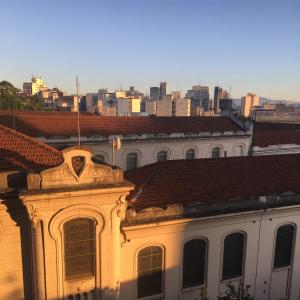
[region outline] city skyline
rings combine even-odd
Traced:
[[[42,76],[50,88],[56,86],[70,93],[75,93],[75,76],[79,75],[82,93],[94,92],[103,87],[113,90],[119,87],[126,88],[131,85],[148,94],[150,86],[158,86],[161,81],[168,81],[168,91],[175,90],[186,91],[196,84],[207,85],[211,90],[215,86],[221,86],[228,90],[231,84],[232,97],[237,99],[251,91],[268,98],[299,101],[300,87],[299,81],[300,75],[300,5],[298,1],[242,1],[230,0],[225,2],[217,1],[153,1],[149,2],[139,1],[84,2],[72,1],[40,3],[33,1],[26,2],[12,1],[2,4],[3,15],[0,24],[4,30],[2,39],[7,47],[0,48],[0,54],[3,58],[0,64],[0,78],[11,82],[21,89],[23,81],[29,81],[32,75]]]

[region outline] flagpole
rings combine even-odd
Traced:
[[[80,113],[80,109],[79,92],[79,87],[78,76],[76,76],[76,83],[77,99],[77,123],[78,139],[78,146],[80,146],[80,119],[79,115],[80,117],[79,111]]]

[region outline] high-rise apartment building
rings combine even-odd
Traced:
[[[166,90],[167,86],[167,82],[161,82],[160,85],[160,95],[159,99],[162,100],[163,100],[167,93]]]
[[[258,96],[254,93],[248,93],[247,96],[242,97],[241,100],[241,114],[246,117],[247,117],[250,115],[251,111],[255,106],[259,106],[259,96]]]
[[[41,91],[42,91],[47,89],[47,85],[44,83],[42,78],[40,77],[32,77],[32,78],[31,82],[24,82],[23,85],[23,90],[24,94],[29,95],[34,95]]]

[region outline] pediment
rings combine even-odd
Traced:
[[[60,165],[56,167],[45,170],[40,173],[41,183],[41,189],[48,189],[62,187],[66,187],[82,185],[109,184],[118,183],[123,181],[123,173],[121,169],[117,168],[112,168],[111,166],[104,164],[97,164],[92,161],[92,152],[90,149],[81,147],[71,147],[62,151],[64,162]]]

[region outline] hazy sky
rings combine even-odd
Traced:
[[[148,92],[149,86],[156,86],[161,81],[168,81],[168,91],[178,89],[184,91],[196,84],[208,85],[212,89],[216,84],[228,89],[231,83],[233,97],[237,98],[248,92],[255,92],[261,96],[279,99],[300,100],[300,0],[106,0],[38,0],[2,0],[0,8],[0,80],[9,80],[21,89],[23,81],[29,81],[32,74],[42,76],[49,87],[57,86],[65,91],[75,92],[75,78],[78,73],[82,92],[95,92],[100,88],[106,87],[113,90],[120,87],[126,88],[130,85],[135,85],[137,89]]]

